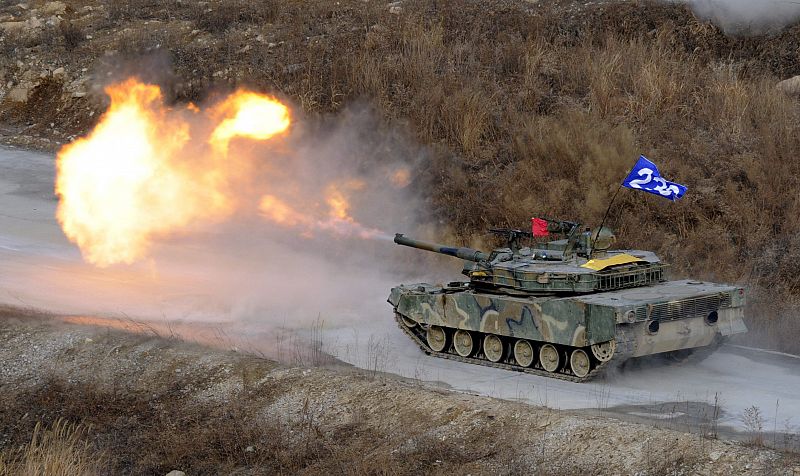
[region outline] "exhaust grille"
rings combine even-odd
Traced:
[[[713,311],[731,306],[731,296],[727,293],[697,297],[682,300],[653,304],[642,307],[636,309],[636,321],[653,320],[661,321],[695,317],[704,317]]]

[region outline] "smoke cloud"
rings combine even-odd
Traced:
[[[236,197],[241,206],[223,221],[197,222],[171,236],[158,239],[145,260],[100,268],[84,262],[75,246],[65,240],[52,217],[56,203],[38,198],[52,189],[52,175],[33,187],[30,183],[23,189],[37,192],[25,198],[50,215],[44,229],[21,229],[18,237],[1,236],[0,257],[9,273],[0,279],[4,302],[60,313],[115,317],[135,321],[200,323],[260,336],[265,342],[257,348],[264,352],[280,329],[306,329],[323,320],[326,327],[357,327],[362,323],[382,321],[382,326],[392,326],[391,309],[385,302],[391,287],[420,272],[414,260],[424,254],[396,246],[391,240],[395,231],[414,234],[427,219],[423,213],[425,196],[417,170],[427,159],[426,150],[395,129],[386,128],[370,109],[355,105],[339,115],[317,119],[296,118],[290,132],[280,140],[260,142],[243,139],[232,142],[230,155],[249,162],[248,177],[237,182]],[[381,232],[366,237],[332,228],[281,224],[264,216],[257,200],[265,194],[276,195],[300,214],[326,208],[325,196],[332,183],[339,185],[347,202],[347,214],[360,226]]]
[[[685,3],[689,5],[698,17],[712,22],[724,30],[727,34],[742,35],[756,35],[776,33],[785,27],[796,22],[800,19],[800,2],[789,0],[686,0]]]

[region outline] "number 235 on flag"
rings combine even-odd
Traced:
[[[622,186],[633,189],[636,189],[655,194],[674,201],[682,197],[688,188],[683,185],[668,181],[661,177],[656,165],[641,155],[632,170],[623,182]]]

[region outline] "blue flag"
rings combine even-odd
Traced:
[[[625,187],[644,191],[667,198],[674,201],[682,197],[688,188],[683,185],[667,181],[661,177],[656,166],[643,156],[640,156],[637,162],[630,173],[621,185]]]

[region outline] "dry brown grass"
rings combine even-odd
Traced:
[[[729,38],[679,5],[642,2],[589,6],[567,15],[553,6],[528,6],[517,1],[407,0],[402,15],[392,15],[381,2],[303,0],[284,2],[225,0],[208,3],[137,1],[134,9],[110,0],[105,29],[131,28],[94,50],[90,41],[79,44],[72,59],[87,64],[111,49],[128,59],[151,53],[156,45],[170,56],[174,73],[165,81],[174,101],[200,100],[217,88],[244,84],[285,95],[309,114],[334,112],[355,101],[369,101],[391,124],[402,124],[416,140],[431,147],[431,158],[416,175],[437,222],[446,223],[465,244],[488,226],[523,226],[531,215],[543,214],[598,223],[612,192],[640,152],[657,162],[666,176],[689,185],[688,195],[675,205],[648,195],[624,190],[609,220],[625,245],[654,249],[674,265],[675,274],[747,284],[752,288],[751,327],[783,349],[800,351],[792,332],[800,331],[797,315],[800,308],[800,195],[798,190],[800,106],[773,87],[778,80],[799,73],[798,25],[770,38]],[[10,70],[34,39],[9,39],[3,44]],[[84,108],[67,108],[59,119],[47,118],[83,133],[89,125],[70,120]],[[191,28],[211,33],[212,43],[192,41]],[[35,110],[21,110],[16,120],[38,122]],[[90,33],[91,24],[76,18],[74,23]],[[144,26],[143,19],[158,19],[161,23]]]
[[[34,426],[30,442],[17,450],[10,448],[0,450],[0,475],[37,476],[43,475],[54,476],[72,476],[76,475],[87,476],[103,474],[104,467],[106,463],[105,456],[98,452],[85,440],[87,428],[82,425],[69,423],[61,419],[57,419],[50,428],[46,428],[39,422]]]
[[[282,395],[271,382],[248,386],[225,397],[223,402],[204,402],[182,391],[191,380],[180,379],[162,389],[157,383],[145,390],[126,387],[104,388],[100,383],[80,382],[70,383],[58,378],[52,378],[29,392],[0,395],[4,411],[0,415],[0,430],[4,437],[0,444],[0,475],[64,474],[165,474],[176,467],[190,474],[298,474],[320,475],[327,474],[373,475],[414,474],[449,474],[461,467],[461,472],[482,471],[474,463],[478,460],[494,461],[504,474],[518,474],[518,470],[532,471],[521,462],[532,461],[509,446],[486,452],[486,438],[502,438],[477,429],[469,439],[441,439],[427,433],[435,422],[420,423],[418,428],[394,429],[391,435],[376,431],[366,416],[338,426],[321,425],[319,411],[306,401],[302,408],[288,410],[300,417],[291,421],[260,415],[261,406]],[[390,452],[384,443],[400,430],[409,436],[403,445]],[[580,474],[578,468],[532,474]],[[538,454],[535,461],[544,469],[552,462]],[[20,451],[11,450],[26,440],[32,441]],[[54,422],[49,430],[43,431],[42,422]],[[91,426],[68,424],[69,421],[82,421]],[[171,373],[164,380],[175,379]]]

